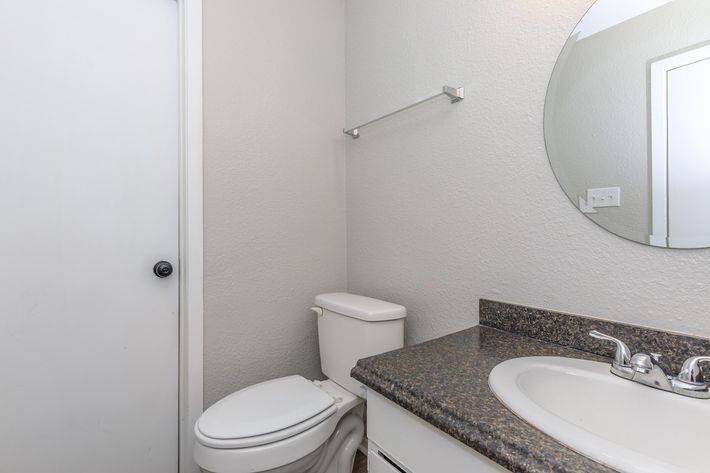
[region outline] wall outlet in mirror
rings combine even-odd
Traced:
[[[587,189],[586,194],[586,198],[579,196],[579,209],[584,213],[597,213],[596,208],[615,207],[621,207],[621,201],[620,194],[621,188],[619,187],[608,187],[604,188],[599,188]]]

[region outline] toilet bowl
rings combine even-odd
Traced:
[[[364,431],[361,418],[350,412],[364,401],[331,381],[311,382],[300,376],[291,376],[268,381],[239,391],[223,399],[206,411],[195,426],[196,439],[195,459],[204,471],[212,473],[243,473],[266,472],[293,473],[309,471],[328,473],[341,473],[337,468],[328,470],[329,466],[337,465],[339,459],[331,460],[335,453],[352,457],[361,441]],[[314,469],[320,461],[321,469]],[[339,428],[338,438],[334,435]]]
[[[194,458],[204,473],[351,473],[355,453],[364,435],[361,407],[364,402],[360,385],[348,375],[358,359],[403,347],[403,322],[406,312],[402,306],[351,294],[337,293],[317,296],[314,310],[318,315],[318,328],[322,370],[330,379],[323,381],[311,381],[297,375],[274,379],[245,388],[222,399],[206,410],[195,425],[194,431],[196,438]]]

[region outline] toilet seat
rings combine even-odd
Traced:
[[[334,398],[305,378],[296,375],[271,380],[240,390],[221,400],[205,411],[195,426],[195,433],[201,443],[207,447],[228,449],[253,447],[277,442],[297,435],[323,422],[335,413],[337,409]]]
[[[221,473],[250,473],[267,471],[296,462],[320,451],[333,433],[342,417],[364,401],[330,380],[311,382],[299,377],[313,388],[328,396],[334,404],[318,415],[296,425],[294,429],[285,429],[253,439],[261,444],[253,446],[243,446],[249,438],[220,440],[207,437],[198,427],[199,422],[195,426],[196,442],[194,452],[196,462],[206,471]],[[260,443],[264,440],[276,438],[282,433],[282,438],[268,443]],[[290,435],[307,424],[311,425],[298,433]],[[282,379],[268,381],[268,384]],[[212,407],[202,415],[207,415]]]

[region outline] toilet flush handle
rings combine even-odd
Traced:
[[[310,310],[314,312],[315,314],[319,316],[323,316],[323,309],[319,307],[315,306],[310,308]]]

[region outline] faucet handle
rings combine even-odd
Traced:
[[[616,350],[613,362],[613,364],[622,367],[630,367],[631,352],[628,346],[624,342],[620,340],[595,330],[588,333],[591,337],[602,340],[614,342],[616,345]]]
[[[687,359],[683,364],[680,373],[678,374],[677,379],[685,383],[691,384],[704,385],[705,383],[699,364],[702,362],[710,361],[710,356],[696,356]]]

